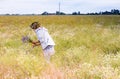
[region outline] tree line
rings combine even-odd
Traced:
[[[120,10],[116,9],[112,9],[111,11],[97,12],[92,13],[88,13],[84,14],[79,12],[81,11],[75,12],[70,13],[72,14],[67,14],[63,12],[56,11],[56,13],[50,13],[46,11],[40,14],[2,14],[5,15],[13,15],[17,16],[22,15],[120,15]]]
[[[120,15],[120,10],[116,9],[112,9],[111,11],[107,11],[96,13],[98,12],[94,13],[87,13],[87,15]]]
[[[44,12],[40,15],[120,15],[120,10],[116,9],[113,9],[110,11],[99,12],[91,13],[81,14],[80,11],[76,12],[74,12],[71,14],[67,14],[63,12],[56,11],[56,13],[52,13]]]

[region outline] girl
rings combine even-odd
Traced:
[[[48,30],[44,27],[43,27],[37,22],[33,22],[30,26],[35,32],[37,36],[38,40],[37,42],[32,42],[33,46],[33,47],[41,45],[42,47],[44,56],[47,62],[50,63],[50,57],[55,53],[54,48],[55,43],[54,42],[50,35],[49,36]]]

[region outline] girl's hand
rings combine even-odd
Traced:
[[[33,49],[36,45],[36,43],[32,41],[31,44],[32,42],[32,44]]]
[[[32,46],[33,48],[40,45],[40,42],[38,41],[36,42],[32,42]]]
[[[32,44],[32,46],[33,48],[37,46],[36,44]]]

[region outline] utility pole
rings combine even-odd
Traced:
[[[59,13],[60,15],[60,11],[61,5],[59,1],[59,3]]]

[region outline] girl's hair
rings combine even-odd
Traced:
[[[39,26],[40,28],[40,26],[39,22],[34,22],[29,26],[33,29],[37,29]]]

